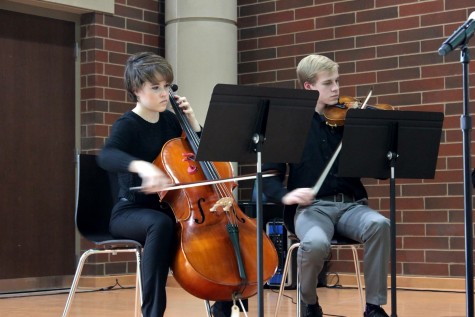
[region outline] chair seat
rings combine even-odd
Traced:
[[[99,246],[108,244],[111,245],[117,246],[118,245],[124,245],[138,247],[143,247],[142,244],[137,241],[128,239],[117,239],[111,236],[110,234],[99,233],[97,234],[92,234],[88,235],[87,239],[95,244]]]
[[[113,240],[106,240],[94,243],[99,246],[106,245],[108,245],[112,247],[112,248],[117,247],[136,247],[141,248],[143,247],[142,244],[136,241],[132,240],[117,240],[111,239]]]
[[[353,240],[349,238],[335,234],[332,239],[331,242],[332,245],[360,245],[361,243],[355,240]]]
[[[332,237],[331,244],[336,246],[339,245],[360,245],[361,243],[355,240],[336,234]],[[293,233],[289,232],[288,235],[288,239],[291,241],[296,242],[300,242],[299,238]]]

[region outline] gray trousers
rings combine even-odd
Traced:
[[[307,304],[316,304],[318,276],[331,250],[331,240],[336,230],[339,235],[364,243],[364,273],[366,302],[377,305],[387,304],[387,280],[390,251],[390,225],[389,220],[374,210],[367,206],[366,200],[355,202],[345,203],[316,200],[312,205],[298,207],[295,219],[295,233],[300,240],[300,247],[298,251],[297,260],[301,275],[301,283],[302,301]]]

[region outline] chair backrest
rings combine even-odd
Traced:
[[[77,161],[77,184],[75,220],[78,231],[87,239],[94,242],[101,242],[113,239],[109,231],[109,226],[111,211],[117,199],[118,187],[117,175],[114,173],[110,173],[99,167],[96,161],[96,155],[86,154],[78,154]]]

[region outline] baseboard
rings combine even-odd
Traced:
[[[397,276],[396,281],[398,289],[429,290],[440,291],[456,291],[465,292],[465,278],[447,278],[408,276]],[[116,276],[86,276],[81,278],[79,285],[80,287],[89,288],[100,288],[112,286],[117,283],[124,287],[131,287],[135,286],[135,275],[118,275]],[[330,273],[327,281],[328,285],[333,285],[337,282],[344,287],[357,287],[356,279],[354,274],[338,274],[338,282],[336,279],[336,274]],[[178,283],[174,278],[173,275],[170,275],[167,282],[167,287],[180,287]],[[390,287],[390,279],[388,276],[388,287]],[[362,274],[363,284],[364,287],[364,278]]]
[[[79,287],[84,288],[101,288],[110,287],[117,284],[124,287],[134,287],[136,284],[136,274],[126,274],[124,275],[98,276],[82,276],[79,282]],[[170,273],[167,283],[167,287],[180,287],[172,275]]]
[[[399,289],[427,290],[440,291],[456,291],[465,292],[465,278],[441,278],[433,277],[411,276],[396,276],[396,288]],[[337,278],[334,273],[330,273],[327,282],[330,285],[334,285],[337,281],[340,285],[348,287],[357,287],[356,278],[354,274],[342,274],[338,273]],[[388,287],[391,287],[390,277],[388,277]],[[364,278],[362,274],[362,282],[364,287]]]
[[[396,276],[397,289],[428,290],[441,291],[465,292],[465,278],[446,278],[413,276]],[[44,290],[52,289],[69,288],[72,282],[72,276],[65,276],[61,277],[51,277],[40,279],[22,279],[0,280],[0,293],[9,293],[34,291],[39,289]],[[125,274],[123,275],[99,276],[82,276],[79,283],[79,288],[92,289],[96,289],[114,287],[135,287],[137,277],[133,274]],[[357,287],[355,275],[349,273],[341,274],[329,273],[327,280],[328,285],[333,285],[338,284],[347,287]],[[179,288],[180,286],[171,273],[167,282],[167,287]],[[390,277],[388,277],[388,287],[390,287]],[[364,286],[364,279],[362,275],[363,283]]]
[[[24,292],[29,292],[41,290],[53,290],[65,288],[70,288],[73,278],[72,276],[48,276],[46,277],[18,278],[10,279],[0,279],[0,294],[4,294]]]
[[[136,284],[136,274],[126,274],[124,275],[97,276],[81,276],[78,286],[81,288],[91,288],[91,289],[112,287],[117,284],[123,287],[134,287]]]

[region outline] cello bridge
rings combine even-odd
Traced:
[[[229,212],[231,208],[233,205],[234,200],[232,198],[228,197],[224,197],[220,199],[219,199],[210,210],[211,212],[215,212],[217,209],[217,208],[221,206],[225,212]]]

